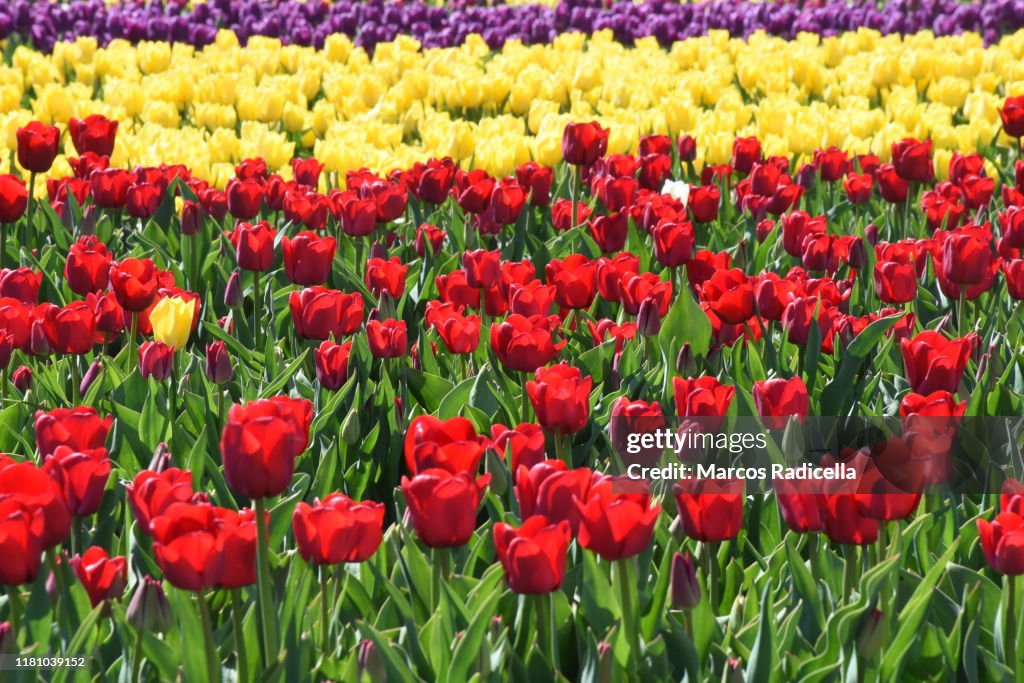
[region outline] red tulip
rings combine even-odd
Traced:
[[[917,293],[917,280],[916,269],[913,261],[909,260],[905,262],[889,261],[877,261],[874,270],[874,279],[876,291],[880,300],[886,303],[903,303],[915,300]]]
[[[563,132],[562,143],[563,159],[569,164],[576,166],[588,166],[606,153],[609,136],[609,131],[603,128],[596,122],[567,124]]]
[[[600,215],[591,219],[588,224],[591,235],[603,253],[607,254],[616,252],[624,248],[626,240],[628,236],[629,216],[628,212],[612,212],[607,215]]]
[[[546,266],[546,274],[548,283],[556,287],[556,300],[561,307],[572,309],[581,309],[588,308],[593,301],[596,291],[596,268],[593,262],[582,254],[571,254],[564,259],[552,259]]]
[[[542,430],[539,425],[531,423],[521,423],[513,427],[507,427],[499,423],[494,423],[491,429],[491,437],[494,449],[504,460],[507,456],[510,473],[516,473],[521,465],[529,468],[546,459],[545,438]]]
[[[129,188],[135,183],[135,175],[123,169],[111,169],[95,170],[90,174],[89,183],[89,190],[96,207],[103,209],[123,209],[127,202]]]
[[[295,460],[307,447],[313,406],[305,399],[282,399],[265,399],[253,401],[246,405],[233,405],[229,411],[220,443],[225,478],[233,490],[250,498],[272,497],[284,492],[291,480]]]
[[[152,520],[160,515],[174,503],[191,501],[194,495],[191,472],[172,467],[159,472],[145,470],[139,473],[132,482],[125,485],[129,502],[140,530],[149,535]]]
[[[250,221],[258,215],[262,204],[264,191],[262,182],[254,179],[243,179],[233,178],[227,184],[226,193],[228,210],[238,221]]]
[[[592,484],[585,499],[576,501],[580,516],[578,539],[581,546],[591,550],[606,560],[617,560],[638,554],[647,548],[651,541],[654,527],[661,510],[661,505],[651,506],[650,488],[643,482],[604,476]]]
[[[1014,259],[1002,261],[1002,270],[1007,286],[1007,290],[1010,297],[1016,300],[1024,300],[1024,259]]]
[[[130,186],[127,191],[125,203],[129,216],[140,219],[145,220],[151,217],[156,213],[163,195],[163,187],[150,183],[135,183]]]
[[[127,258],[120,262],[112,262],[109,271],[110,284],[121,307],[130,312],[136,313],[146,310],[153,302],[156,296],[158,284],[156,268],[153,262],[149,259]]]
[[[664,318],[668,313],[669,307],[673,299],[672,281],[662,281],[657,274],[653,273],[638,274],[634,272],[627,272],[622,275],[619,284],[619,292],[623,308],[628,314],[636,316],[640,313],[640,308],[644,301],[649,299],[654,302],[660,318]]]
[[[580,513],[576,500],[585,501],[591,485],[599,476],[586,468],[570,470],[562,460],[543,460],[531,466],[521,465],[515,470],[515,494],[520,507],[520,516],[525,519],[533,515],[543,515],[552,522],[567,522],[573,534],[578,532]]]
[[[776,479],[773,483],[776,497],[784,523],[788,528],[797,533],[817,532],[823,530],[823,523],[821,511],[821,494],[808,492],[803,489],[802,483],[784,479]]]
[[[127,562],[125,556],[109,557],[105,549],[99,546],[92,546],[82,555],[74,555],[69,563],[73,571],[87,592],[91,603],[95,607],[106,600],[117,600],[123,595],[127,580]]]
[[[485,489],[490,479],[489,473],[477,478],[464,470],[455,474],[443,469],[426,469],[412,478],[402,477],[401,486],[406,501],[409,518],[418,537],[426,545],[433,548],[459,547],[466,544],[475,532],[477,511]]]
[[[291,166],[293,171],[293,175],[297,183],[315,189],[317,188],[320,175],[324,167],[324,165],[312,157],[302,159],[294,157],[291,161]]]
[[[158,382],[165,380],[170,374],[173,367],[174,349],[163,342],[149,341],[142,344],[139,349],[139,371],[142,378],[147,380],[151,377]]]
[[[675,484],[673,488],[684,533],[689,537],[702,542],[716,542],[734,538],[739,533],[742,523],[744,496],[744,481],[740,479],[716,480],[690,478]]]
[[[7,456],[0,455],[0,499],[14,498],[31,509],[38,510],[45,521],[40,536],[43,550],[54,547],[66,540],[70,532],[71,516],[64,499],[58,472],[37,467],[29,461],[16,462]]]
[[[234,373],[231,358],[226,345],[224,341],[216,341],[206,346],[205,369],[205,373],[208,380],[215,384],[222,385],[229,381],[233,377]]]
[[[554,286],[542,284],[540,280],[534,280],[526,284],[512,283],[509,288],[509,309],[511,313],[521,315],[528,318],[535,316],[545,317],[550,314],[552,306],[555,302],[556,290]]]
[[[932,150],[932,140],[921,142],[909,137],[891,145],[892,163],[897,174],[905,180],[921,183],[927,183],[931,181],[934,175],[931,156]]]
[[[556,199],[551,206],[551,213],[552,225],[556,232],[564,232],[574,227],[573,222],[572,210],[573,202],[566,199]],[[583,223],[590,217],[592,212],[589,206],[582,202],[576,202],[576,217],[577,225]]]
[[[912,339],[901,339],[900,346],[904,361],[907,379],[913,391],[923,394],[928,394],[937,390],[955,393],[966,366],[967,360],[977,340],[977,336],[973,332],[962,338],[948,340],[940,333],[929,330],[920,333]]]
[[[421,200],[434,205],[441,205],[449,195],[454,184],[455,176],[455,167],[451,160],[447,158],[443,160],[430,160],[423,170],[415,187],[415,195]]]
[[[73,117],[68,120],[68,132],[76,151],[81,155],[88,153],[110,157],[113,153],[115,140],[119,125],[117,121],[112,121],[99,114],[88,115],[84,120]]]
[[[876,541],[879,529],[878,520],[862,515],[854,493],[833,493],[829,494],[821,494],[818,500],[823,532],[835,543],[850,545],[867,545]]]
[[[427,253],[427,246],[429,243],[431,252],[435,255],[440,253],[448,233],[435,226],[430,224],[424,223],[417,227],[415,241],[415,248],[417,255],[421,258],[425,258]]]
[[[1024,96],[1007,97],[1003,107],[998,110],[1002,121],[1002,126],[1007,135],[1017,138],[1024,136]]]
[[[993,268],[994,258],[990,245],[972,234],[954,233],[946,236],[941,249],[941,275],[955,285],[961,287],[982,283]]]
[[[336,240],[332,237],[320,237],[310,231],[304,231],[297,234],[294,238],[284,237],[282,241],[282,252],[286,277],[294,284],[305,286],[325,284],[330,273],[336,249]]]
[[[38,121],[33,121],[16,131],[17,145],[17,159],[21,167],[33,173],[44,173],[49,171],[59,152],[60,130],[55,126],[46,125]]]
[[[100,418],[95,408],[87,406],[72,408],[58,408],[47,412],[37,411],[35,418],[36,443],[40,455],[45,456],[54,452],[58,446],[65,445],[80,451],[104,448],[107,437],[113,424],[113,417]]]
[[[257,534],[255,511],[251,507],[240,511],[216,507],[213,508],[216,529],[222,546],[221,553],[222,568],[215,584],[216,588],[228,589],[241,588],[256,583],[256,556]]]
[[[456,417],[444,421],[427,414],[415,417],[407,429],[404,445],[405,460],[409,471],[414,475],[429,469],[443,469],[453,473],[466,472],[473,474],[477,471],[480,461],[490,441],[484,436],[477,434],[471,422],[467,418]]]
[[[550,202],[550,191],[553,180],[553,169],[543,166],[531,161],[520,165],[516,171],[517,181],[530,193],[529,198],[531,206],[538,207],[547,207]]]
[[[371,320],[366,327],[367,342],[372,356],[378,358],[396,358],[404,356],[408,349],[407,327],[404,320],[387,319],[383,321],[377,320]]]
[[[277,231],[264,220],[254,224],[243,222],[237,223],[234,230],[227,235],[235,248],[238,265],[241,269],[259,272],[270,270],[273,266],[274,258],[274,242]]]
[[[693,226],[687,222],[676,222],[663,220],[654,227],[653,232],[655,257],[661,265],[672,268],[685,264],[691,258],[695,239]]]
[[[779,378],[755,382],[753,386],[753,398],[756,409],[766,427],[770,429],[783,429],[791,417],[796,417],[801,424],[809,413],[809,400],[807,387],[798,375],[787,380]]]
[[[388,260],[380,258],[371,258],[366,263],[365,279],[367,286],[375,295],[379,296],[386,291],[395,300],[400,299],[405,288],[407,268],[396,256]]]
[[[580,431],[585,426],[589,416],[589,396],[593,380],[589,376],[584,379],[579,369],[563,363],[554,366],[537,368],[534,379],[526,383],[526,389],[538,420],[545,430],[558,434],[573,434]]]
[[[74,301],[62,308],[51,304],[44,304],[45,316],[43,320],[48,341],[52,350],[59,353],[81,355],[88,353],[92,349],[95,333],[95,320],[92,309],[85,301]]]
[[[754,136],[743,138],[735,138],[733,145],[733,156],[732,165],[734,169],[742,173],[749,173],[752,169],[755,162],[761,161],[761,148],[760,141]]]
[[[514,371],[530,372],[550,362],[567,342],[555,343],[551,332],[544,319],[539,317],[529,318],[516,314],[511,314],[503,321],[492,324],[490,330],[490,343],[492,349],[504,368]]]
[[[293,513],[292,524],[299,553],[307,563],[319,565],[326,564],[331,565],[349,562],[364,562],[374,554],[382,541],[382,529],[384,517],[384,504],[369,501],[357,502],[341,493],[334,493],[321,500],[317,498],[312,506],[304,502],[299,502]]]
[[[78,451],[68,446],[58,446],[51,455],[46,456],[44,467],[49,469],[60,468],[60,474],[54,477],[62,485],[65,504],[72,515],[76,517],[86,517],[98,512],[111,471],[111,464],[106,448]]]
[[[469,285],[475,288],[491,288],[497,286],[501,276],[500,263],[500,250],[487,251],[479,248],[479,250],[463,252],[461,260]]]
[[[500,522],[494,526],[493,532],[496,554],[503,567],[509,587],[516,594],[542,594],[551,592],[559,589],[565,574],[566,564],[566,554],[571,537],[567,522],[552,524],[543,516],[537,515],[526,519],[519,528]]]
[[[908,181],[901,177],[892,164],[882,164],[879,168],[878,173],[876,177],[878,182],[881,195],[888,203],[898,204],[906,202],[908,197],[909,191]]]
[[[345,234],[351,237],[363,237],[373,234],[376,229],[376,205],[373,200],[360,198],[356,192],[340,192],[332,196],[332,200],[341,218],[342,228]]]
[[[700,422],[708,431],[717,431],[726,415],[735,394],[735,386],[721,384],[715,377],[704,376],[696,378],[673,377],[673,384],[677,416],[691,418],[711,418]]]
[[[481,318],[475,315],[463,316],[453,304],[447,304],[434,301],[428,303],[425,315],[425,323],[434,328],[450,353],[459,354],[469,354],[476,350],[480,341]]]
[[[595,261],[597,276],[597,286],[601,297],[610,302],[620,302],[620,285],[624,275],[628,273],[636,274],[640,268],[639,258],[628,252],[623,252],[612,258],[602,257]]]
[[[34,305],[38,302],[39,290],[42,280],[42,274],[27,267],[23,266],[15,269],[0,269],[0,297],[7,297],[16,299],[30,305]]]
[[[223,574],[224,566],[224,538],[214,508],[207,504],[179,503],[171,504],[159,517],[153,519],[152,530],[154,539],[153,554],[167,580],[177,588],[198,592],[214,587]]]
[[[1013,512],[1002,512],[991,522],[984,519],[977,519],[978,530],[983,552],[993,570],[1001,574],[1013,576],[1024,573],[1024,518]]]
[[[24,182],[12,174],[0,174],[0,223],[14,223],[25,213],[28,201],[28,190]]]
[[[325,340],[314,351],[314,356],[317,378],[321,386],[328,391],[337,391],[348,381],[348,364],[352,346],[352,342],[347,342],[341,345],[329,340]]]
[[[333,335],[337,339],[355,332],[362,323],[364,311],[363,298],[357,293],[349,294],[319,286],[315,286],[299,291],[293,291],[289,298],[289,305],[293,322],[299,336],[306,339],[326,340]]]
[[[719,211],[720,191],[716,185],[703,185],[692,188],[689,196],[688,207],[695,222],[700,223],[709,223],[717,219]]]
[[[701,286],[701,294],[708,303],[712,311],[724,322],[731,324],[742,324],[754,316],[755,306],[754,289],[751,281],[741,269],[720,270],[713,275]]]
[[[13,586],[34,582],[41,565],[42,545],[45,523],[44,515],[36,509],[23,503],[14,497],[0,498],[0,552],[5,560],[0,565],[0,585]]]

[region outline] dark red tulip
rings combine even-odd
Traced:
[[[683,265],[691,258],[695,241],[693,226],[687,222],[675,222],[663,220],[656,225],[652,232],[655,257],[661,265],[672,268]]]
[[[589,417],[589,396],[592,385],[592,377],[584,378],[578,368],[564,364],[538,368],[535,373],[534,379],[526,383],[526,389],[539,423],[548,431],[558,434],[574,434],[584,427]]]
[[[674,484],[673,489],[684,533],[689,537],[702,542],[717,542],[735,538],[742,526],[744,496],[744,481],[740,479],[718,480],[690,478]]]
[[[651,494],[646,482],[608,476],[603,476],[592,483],[584,500],[576,500],[580,516],[578,538],[581,546],[591,550],[604,559],[612,561],[630,557],[640,553],[649,546],[657,519],[661,511],[661,505],[651,506]]]
[[[733,150],[732,167],[741,173],[748,173],[752,170],[754,163],[761,161],[761,146],[759,140],[755,137],[747,137],[745,138],[735,138],[733,145]]]
[[[558,232],[564,232],[574,227],[572,223],[572,201],[565,199],[555,199],[551,206],[551,215],[553,227]],[[591,215],[592,211],[588,205],[582,202],[577,202],[576,220],[578,225],[584,223]]]
[[[163,188],[157,185],[149,183],[134,183],[127,190],[125,205],[130,217],[147,220],[156,213],[163,195]]]
[[[563,131],[562,142],[562,149],[563,159],[569,164],[576,166],[588,166],[606,153],[610,132],[595,122],[586,123],[568,123]]]
[[[341,219],[342,228],[345,234],[351,237],[364,237],[372,234],[376,231],[377,213],[376,205],[372,198],[366,199],[359,197],[358,193],[352,192],[339,192],[332,196],[332,201]]]
[[[910,339],[901,339],[900,346],[904,361],[907,379],[913,391],[922,394],[927,394],[939,390],[955,393],[965,369],[967,361],[977,341],[977,337],[973,332],[965,337],[949,340],[939,332],[927,330]]]
[[[92,546],[86,550],[84,554],[72,557],[69,564],[88,594],[91,604],[95,607],[104,601],[120,599],[127,584],[127,562],[125,556],[110,557],[105,549],[99,546]]]
[[[282,252],[286,277],[294,284],[305,286],[325,284],[330,273],[336,249],[336,240],[332,237],[320,237],[310,231],[302,231],[293,238],[284,237],[282,241]]]
[[[1002,126],[1007,135],[1016,138],[1021,138],[1024,134],[1024,96],[1006,97],[1003,107],[998,110],[1002,121]]]
[[[271,269],[274,261],[274,242],[277,231],[264,220],[254,224],[243,222],[237,223],[234,230],[227,235],[235,248],[237,261],[240,268],[257,272],[263,272]]]
[[[639,258],[628,252],[623,252],[612,258],[602,257],[595,261],[597,272],[597,285],[600,296],[607,301],[615,303],[620,301],[620,282],[626,273],[637,273],[640,269]]]
[[[932,158],[932,140],[922,142],[912,138],[906,138],[891,145],[892,163],[897,174],[904,180],[921,183],[929,183],[934,177]]]
[[[622,275],[619,285],[619,292],[623,309],[630,315],[638,315],[644,301],[650,299],[654,301],[660,318],[668,314],[669,307],[673,299],[672,282],[663,280],[655,273],[643,273],[627,272]]]
[[[359,293],[347,293],[318,286],[314,286],[298,291],[293,291],[289,297],[289,306],[297,334],[303,339],[326,340],[332,336],[336,339],[352,334],[362,325],[364,313],[364,305],[362,297]]]
[[[879,168],[876,178],[878,182],[881,195],[885,201],[895,204],[900,204],[906,202],[909,194],[909,185],[907,180],[900,176],[892,164],[882,164]]]
[[[314,351],[314,358],[317,378],[321,386],[328,391],[337,391],[348,381],[348,366],[353,342],[338,344],[329,340],[324,340]]]
[[[982,283],[992,268],[995,257],[989,244],[971,233],[954,233],[947,235],[942,245],[941,256],[941,271],[944,277],[954,284],[962,287]]]
[[[916,269],[913,261],[909,260],[905,262],[889,261],[877,261],[874,268],[874,278],[875,288],[880,300],[886,303],[902,303],[913,301],[917,294],[917,278]]]
[[[93,153],[99,156],[109,156],[113,154],[115,140],[118,129],[118,122],[110,120],[99,114],[92,114],[83,119],[73,117],[68,120],[68,132],[76,151],[81,155],[88,153]]]
[[[516,171],[516,177],[519,184],[524,187],[529,194],[530,205],[536,207],[547,207],[550,203],[550,192],[553,179],[553,169],[543,166],[531,161],[520,165]]]
[[[417,227],[415,241],[415,248],[417,255],[421,258],[425,258],[427,251],[427,245],[429,244],[431,253],[435,255],[441,252],[447,233],[436,226],[425,223]]]
[[[1024,259],[1014,259],[1002,262],[1002,270],[1007,286],[1008,293],[1014,300],[1024,300]]]
[[[995,571],[1001,574],[1013,576],[1024,574],[1024,518],[1013,512],[1001,512],[992,522],[978,518],[977,523],[982,549],[990,567]]]
[[[509,589],[518,594],[545,594],[559,589],[565,574],[567,548],[572,537],[567,522],[552,523],[540,514],[526,519],[519,528],[500,522],[494,526],[493,533],[496,554],[504,570]]]
[[[777,378],[755,382],[752,391],[755,407],[765,426],[771,429],[783,429],[791,417],[795,417],[802,423],[808,414],[809,408],[809,399],[807,387],[798,375],[788,379]]]
[[[588,224],[591,235],[603,253],[607,254],[617,252],[624,248],[628,234],[629,214],[624,212],[613,212],[606,215],[599,215],[591,219]]]
[[[408,342],[407,327],[404,320],[387,319],[383,321],[377,320],[371,320],[366,327],[367,342],[372,355],[377,358],[396,358],[404,356],[408,349]]]
[[[581,309],[588,308],[593,301],[596,293],[596,268],[593,262],[582,254],[571,254],[563,259],[552,259],[547,265],[545,270],[548,283],[556,287],[556,300],[561,307],[572,309]]]
[[[27,267],[23,266],[15,269],[0,269],[0,297],[7,297],[16,299],[30,305],[35,305],[38,301],[40,288],[42,281],[42,274]]]
[[[206,345],[206,354],[205,373],[208,380],[215,384],[221,385],[231,380],[234,374],[231,358],[226,345],[225,341],[216,341]]]
[[[225,191],[228,210],[234,218],[240,221],[250,221],[258,215],[262,204],[264,191],[262,182],[254,179],[243,179],[233,178],[228,183]]]
[[[500,265],[501,255],[500,250],[489,251],[480,249],[472,251],[468,250],[463,253],[461,259],[469,286],[479,289],[496,287],[501,277]]]
[[[89,181],[90,194],[96,206],[102,209],[123,209],[127,204],[129,188],[135,183],[135,175],[123,169],[105,169],[92,172]]]
[[[334,493],[321,500],[316,498],[312,506],[304,502],[298,503],[292,517],[292,525],[299,553],[307,563],[317,565],[331,565],[353,562],[363,562],[369,559],[381,544],[385,505],[371,501],[357,502],[342,493]]]
[[[51,304],[42,305],[45,312],[43,320],[46,334],[51,350],[59,353],[81,355],[87,353],[92,349],[95,333],[95,320],[92,309],[86,301],[74,301],[62,308]]]
[[[705,185],[692,188],[689,196],[688,207],[695,222],[700,223],[708,223],[717,219],[719,210],[720,194],[719,187],[712,185]]]
[[[16,131],[17,145],[17,159],[21,167],[33,173],[44,173],[49,171],[59,152],[60,130],[55,126],[46,125],[38,121],[33,121]]]
[[[139,372],[143,379],[152,378],[158,382],[165,380],[170,374],[173,366],[174,354],[174,349],[163,342],[155,341],[147,341],[139,347]]]
[[[229,411],[220,443],[225,478],[232,490],[253,499],[277,496],[283,492],[291,481],[295,460],[306,448],[309,436],[309,427],[312,417],[312,405],[304,399],[262,399],[243,405],[233,405]]]
[[[291,165],[295,180],[300,184],[315,189],[317,188],[320,175],[324,165],[312,157],[303,159],[297,158],[292,158]]]
[[[438,548],[458,547],[467,544],[475,531],[477,511],[485,489],[490,480],[489,473],[477,478],[473,474],[463,471],[454,474],[445,469],[426,469],[412,478],[402,477],[401,486],[407,506],[409,518],[418,537],[427,547]]]

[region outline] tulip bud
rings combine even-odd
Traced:
[[[199,233],[202,228],[203,223],[202,210],[199,203],[189,200],[185,200],[183,204],[181,219],[181,228],[182,234],[189,236]]]
[[[701,588],[698,581],[696,568],[691,555],[687,550],[685,555],[678,552],[674,554],[671,567],[670,584],[671,605],[677,609],[691,609],[699,605],[701,598]]]
[[[230,356],[224,341],[216,341],[206,346],[206,377],[212,382],[219,385],[227,382],[231,380],[233,376],[233,369]]]
[[[686,163],[692,163],[696,157],[696,142],[695,138],[689,135],[682,135],[677,142],[677,150],[680,161]]]
[[[17,635],[9,621],[0,622],[0,654],[8,655],[13,654],[17,651],[17,644],[16,639]]]
[[[621,379],[618,369],[621,357],[621,352],[617,352],[613,355],[611,371],[608,381],[609,390],[614,391],[618,389]]]
[[[82,379],[80,384],[79,391],[80,395],[84,396],[92,385],[99,377],[102,372],[102,365],[101,360],[97,358],[89,367]]]
[[[655,336],[660,332],[661,326],[661,320],[658,311],[657,303],[654,299],[649,297],[642,302],[639,309],[637,320],[637,329],[638,333],[644,336]]]
[[[61,566],[62,556],[57,556],[57,565],[56,570],[49,573],[45,584],[45,590],[48,601],[51,606],[57,606],[60,596],[59,588],[57,583],[55,571],[62,571]]]
[[[210,502],[209,494],[205,492],[195,492],[192,496],[190,500],[191,503],[197,505],[209,504]]]
[[[374,241],[370,250],[369,258],[373,259],[374,258],[387,259],[387,251],[385,245],[378,241]]]
[[[48,355],[51,351],[51,347],[42,321],[37,319],[33,321],[31,329],[30,340],[30,350],[33,355],[40,356]]]
[[[739,659],[729,657],[726,669],[726,674],[724,678],[725,683],[745,683],[745,675]]]
[[[613,675],[614,659],[611,644],[606,641],[601,641],[598,645],[598,669],[599,667],[598,679],[599,683],[611,683],[614,679]]]
[[[33,381],[33,375],[32,370],[28,366],[22,365],[15,370],[12,375],[12,382],[17,389],[23,393],[25,393],[31,389]]]
[[[985,376],[992,357],[990,353],[986,352],[981,357],[977,365],[977,369],[975,375],[975,383],[980,384]]]
[[[859,654],[866,659],[873,658],[879,653],[882,647],[888,640],[889,634],[888,622],[885,618],[884,613],[877,609],[873,609],[864,619],[857,640],[857,646]]]
[[[814,187],[817,173],[817,169],[813,164],[805,163],[800,168],[797,174],[797,184],[809,191]]]
[[[159,382],[164,380],[170,375],[173,365],[174,353],[172,348],[161,342],[146,342],[139,348],[139,372],[143,379],[152,378]]]
[[[758,243],[763,243],[775,228],[775,223],[770,219],[764,218],[756,225],[756,232]]]
[[[353,407],[346,417],[343,423],[341,433],[343,440],[349,445],[353,445],[359,442],[361,435],[361,428],[358,407]]]
[[[137,586],[127,609],[126,616],[130,625],[138,631],[152,631],[158,633],[166,633],[174,623],[174,616],[161,583],[147,574]]]
[[[878,242],[879,232],[878,226],[872,222],[865,227],[865,238],[872,247],[876,246]]]
[[[359,649],[358,660],[359,676],[360,680],[367,678],[372,682],[383,681],[387,679],[385,667],[379,652],[371,640],[363,640],[360,645]]]
[[[239,271],[234,271],[229,278],[225,291],[224,298],[224,305],[229,308],[240,308],[243,303],[240,280]]]
[[[147,469],[156,473],[160,473],[173,466],[173,457],[168,448],[167,443],[161,442],[156,448]]]
[[[697,366],[695,356],[691,345],[686,341],[682,346],[677,357],[676,364],[676,369],[679,374],[685,377],[697,375]]]

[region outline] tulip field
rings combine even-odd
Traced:
[[[395,2],[13,0],[0,7],[0,681],[239,682],[347,681],[969,681],[1024,681],[1024,228],[1024,15],[1019,2],[517,2],[508,4]]]

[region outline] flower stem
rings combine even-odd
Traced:
[[[630,562],[629,558],[622,558],[616,561],[616,578],[619,585],[619,590],[622,612],[622,623],[630,649],[629,660],[630,664],[629,669],[634,669],[640,655],[637,631],[637,619],[632,591],[637,590],[631,578]]]
[[[208,603],[206,597],[200,591],[197,596],[204,633],[204,637],[208,672],[208,680],[214,683],[218,683],[221,679],[221,669],[213,634],[212,620]]]
[[[1016,611],[1017,607],[1016,600],[1017,587],[1018,579],[1016,575],[1007,575],[1006,579],[1008,584],[1005,626],[1006,630],[1004,638],[1004,650],[1006,658],[1006,664],[1012,670],[1017,671],[1016,649]]]
[[[269,539],[266,523],[266,503],[264,498],[256,498],[255,504],[257,531],[257,599],[261,620],[264,667],[270,668],[271,663],[275,657],[278,649],[276,616],[273,610],[273,600],[270,583]]]
[[[137,360],[135,350],[136,339],[138,331],[138,320],[139,314],[136,312],[132,312],[131,329],[128,341],[128,358],[127,371],[129,375],[135,367]]]
[[[330,650],[328,641],[330,632],[329,605],[329,600],[330,590],[329,586],[330,576],[327,565],[322,565],[319,567],[321,586],[321,647],[324,660],[329,656]]]
[[[260,271],[254,271],[253,292],[253,325],[252,330],[254,338],[254,344],[255,350],[259,353],[263,351],[260,344],[259,323],[260,275]]]
[[[30,175],[28,203],[25,227],[25,239],[21,241],[23,245],[30,250],[29,239],[32,234],[36,200],[34,196],[34,190],[36,178],[36,173],[31,171]]]
[[[447,579],[448,575],[449,552],[447,548],[434,548],[432,555],[432,565],[431,606],[432,610],[436,610],[440,603],[441,589],[441,585],[442,581]]]
[[[545,650],[553,671],[560,670],[556,625],[554,611],[554,593],[532,595],[535,602],[536,612],[536,620],[538,632],[538,641],[541,647]]]
[[[19,586],[12,585],[8,587],[10,619],[12,629],[15,639],[17,639],[20,629],[23,607],[19,591]]]
[[[136,633],[136,637],[134,643],[132,659],[132,668],[131,681],[139,681],[141,672],[142,662],[142,654],[143,632],[140,628]]]
[[[240,595],[240,589],[233,589],[230,591],[231,601],[233,626],[236,651],[236,671],[238,680],[242,682],[249,681],[247,654],[246,652],[243,625],[243,611],[244,607]]]

